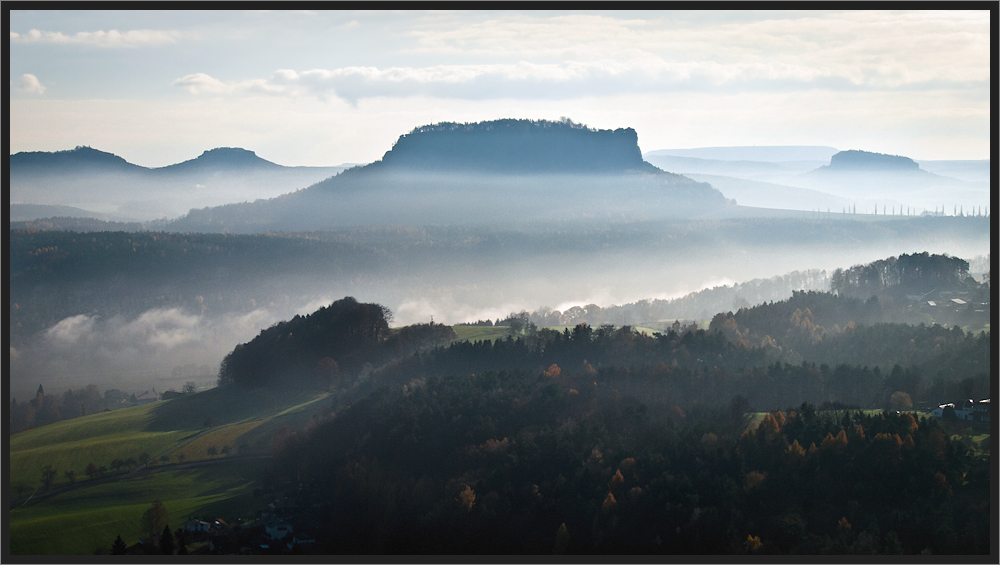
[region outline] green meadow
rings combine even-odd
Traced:
[[[266,454],[275,431],[285,424],[300,429],[310,418],[330,410],[325,400],[331,393],[313,390],[255,391],[228,391],[213,389],[192,396],[70,419],[10,436],[9,482],[12,499],[9,516],[11,554],[92,554],[97,547],[107,548],[119,533],[128,544],[135,543],[140,535],[139,519],[154,500],[160,499],[167,507],[171,528],[178,528],[189,516],[217,515],[233,518],[250,517],[258,503],[250,495],[263,465],[260,460],[228,460],[220,451],[227,445],[231,455]],[[148,454],[152,459],[169,450],[169,463],[190,462],[208,459],[215,461],[187,469],[159,463],[127,479],[123,470],[115,480],[89,480],[84,472],[89,463],[110,468],[112,460]],[[42,489],[42,469],[49,464],[57,474],[49,490]],[[77,473],[73,486],[65,474],[68,469]],[[216,446],[218,455],[208,455],[209,446]]]
[[[156,499],[166,507],[170,528],[177,529],[191,517],[222,516],[234,519],[251,517],[259,504],[251,494],[261,466],[235,459],[196,467],[144,473],[132,479],[84,486],[62,492],[42,495],[23,505],[13,505],[9,512],[10,551],[12,555],[75,555],[92,554],[99,548],[108,549],[119,534],[130,546],[146,533],[141,531],[141,517]]]

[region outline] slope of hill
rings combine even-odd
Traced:
[[[192,174],[221,171],[226,172],[237,172],[273,170],[284,168],[279,165],[258,157],[255,152],[239,148],[217,148],[203,152],[198,158],[155,169],[158,174]]]
[[[644,155],[649,156],[657,155],[687,157],[715,160],[740,161],[752,161],[776,163],[798,161],[828,161],[832,155],[838,152],[836,148],[825,146],[734,146],[732,147],[712,147],[677,149],[668,149],[649,151]]]
[[[57,217],[66,218],[88,218],[105,221],[110,221],[114,219],[109,215],[68,206],[28,204],[10,204],[8,222],[25,222],[45,218],[53,218]]]
[[[764,181],[711,174],[687,173],[690,178],[711,184],[718,189],[728,198],[734,199],[739,205],[752,207],[797,210],[841,212],[845,206],[848,207],[852,204],[851,200],[820,191]]]
[[[641,160],[634,129],[594,130],[563,122],[501,120],[474,124],[438,124],[417,129],[402,136],[382,160],[363,167],[357,167],[298,192],[270,200],[196,210],[168,225],[168,229],[186,231],[227,231],[240,233],[279,230],[313,230],[362,225],[408,225],[489,224],[564,220],[578,218],[621,218],[642,219],[691,217],[726,207],[726,199],[710,185],[660,170]]]
[[[106,549],[118,534],[132,544],[143,534],[140,518],[155,498],[161,500],[168,511],[169,524],[179,526],[190,517],[221,512],[233,517],[250,514],[260,504],[250,491],[262,473],[262,458],[270,454],[273,438],[283,427],[301,429],[313,418],[329,414],[327,392],[298,389],[273,390],[264,396],[257,391],[213,389],[181,398],[76,418],[11,435],[8,475],[11,492],[18,504],[8,513],[12,555],[53,554],[92,554],[97,547]],[[48,489],[38,483],[46,467],[56,472]]]
[[[923,160],[917,161],[921,169],[940,175],[950,177],[969,182],[991,182],[991,162],[988,158],[984,160]]]

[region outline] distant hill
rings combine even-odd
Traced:
[[[939,175],[950,177],[969,182],[991,182],[991,162],[988,158],[983,160],[923,160],[917,161],[921,169]]]
[[[733,146],[731,147],[710,147],[679,149],[666,149],[650,151],[644,154],[647,159],[651,156],[668,156],[689,157],[703,159],[735,161],[756,161],[776,163],[796,161],[827,161],[838,151],[835,147],[821,146]]]
[[[697,174],[732,175],[738,178],[755,178],[761,176],[788,173],[794,170],[777,163],[763,161],[729,160],[708,159],[668,155],[654,155],[648,154],[644,157],[648,162],[664,170],[685,174]]]
[[[11,176],[38,174],[52,174],[67,175],[85,173],[137,173],[148,169],[128,162],[119,156],[84,146],[78,146],[72,150],[49,152],[20,152],[10,156],[9,160]]]
[[[9,156],[10,170],[9,201],[15,204],[71,207],[92,211],[91,216],[101,218],[113,217],[144,221],[178,216],[194,208],[273,197],[306,187],[343,171],[347,167],[285,167],[260,158],[252,151],[239,148],[218,148],[206,151],[194,159],[160,168],[148,168],[135,165],[116,155],[87,147],[78,147],[70,151],[17,153]],[[43,215],[33,214],[19,219],[27,221],[56,216],[76,216],[80,214],[57,212]]]
[[[919,165],[908,157],[855,150],[849,150],[840,152],[832,156],[828,168],[832,170],[855,171],[861,170],[866,171],[916,171],[920,169]]]
[[[839,197],[852,199],[860,203],[866,201],[880,204],[880,214],[889,212],[886,206],[895,207],[897,211],[908,208],[919,213],[923,211],[944,210],[957,212],[961,209],[970,210],[988,207],[991,201],[988,182],[970,182],[922,170],[918,163],[907,157],[857,150],[848,150],[833,155],[829,164],[786,180],[787,184],[824,191]]]
[[[67,218],[92,218],[100,220],[108,221],[113,219],[108,215],[69,206],[49,205],[19,204],[10,204],[8,222],[21,222],[34,220],[42,218],[62,217]]]
[[[851,200],[816,190],[748,179],[706,174],[688,174],[693,179],[710,183],[719,190],[728,198],[734,199],[739,205],[763,208],[826,212],[831,211],[839,213],[846,207],[851,206]]]
[[[157,173],[164,174],[190,173],[225,171],[229,172],[238,171],[242,172],[267,170],[272,171],[285,168],[281,166],[258,157],[254,151],[238,148],[217,148],[203,152],[199,157],[194,159],[156,169]]]
[[[632,170],[651,172],[656,170],[644,162],[637,144],[637,135],[634,129],[597,130],[567,121],[556,122],[546,121],[504,119],[470,124],[442,123],[420,127],[400,137],[391,150],[386,153],[381,161],[381,168],[444,171],[471,171],[509,174],[558,172],[569,173],[618,172]]]
[[[306,189],[274,199],[195,210],[169,224],[168,229],[183,231],[227,231],[243,233],[277,230],[314,230],[366,225],[462,225],[583,218],[631,218],[696,217],[728,206],[725,197],[710,185],[664,171],[642,160],[634,129],[596,130],[566,121],[502,120],[472,124],[444,123],[421,127],[401,136],[381,160],[362,167],[355,167]]]

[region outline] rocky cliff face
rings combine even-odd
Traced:
[[[475,171],[507,174],[530,173],[587,173],[635,170],[652,171],[651,166],[643,161],[635,130],[628,128],[612,130],[595,130],[567,121],[558,122],[508,119],[470,124],[444,123],[421,127],[401,136],[381,162],[381,168],[396,169],[450,171]]]

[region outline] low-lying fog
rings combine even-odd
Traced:
[[[659,251],[611,242],[602,248],[586,252],[562,249],[524,249],[508,243],[500,252],[484,255],[432,253],[404,258],[391,255],[349,276],[330,277],[323,265],[262,280],[231,280],[232,289],[249,297],[239,310],[221,311],[207,295],[180,305],[151,309],[131,318],[86,314],[66,317],[10,351],[10,393],[19,400],[32,396],[40,383],[51,393],[96,384],[102,391],[111,387],[131,391],[180,389],[188,380],[203,386],[213,386],[220,361],[237,344],[249,341],[263,329],[297,314],[305,314],[344,296],[388,306],[394,314],[393,326],[433,321],[448,324],[506,317],[510,313],[547,307],[559,310],[592,303],[604,307],[646,299],[678,297],[702,289],[811,269],[835,270],[900,254],[917,252],[946,253],[967,259],[991,253],[988,239],[946,239],[938,235],[925,241],[868,243],[861,241],[825,241],[822,233],[795,245],[788,243],[761,245],[737,241],[740,236],[715,233],[709,238],[728,244]],[[718,311],[735,309],[732,304],[719,304]],[[626,320],[632,326],[652,320]]]

